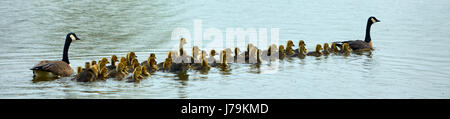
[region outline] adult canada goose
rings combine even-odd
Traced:
[[[107,66],[108,70],[115,70],[116,66],[116,62],[119,61],[116,55],[112,55],[111,60],[111,65]]]
[[[322,54],[323,52],[323,55],[328,56],[330,53],[330,48],[328,44],[329,43],[324,43]]]
[[[91,66],[90,62],[85,62],[85,67],[81,72],[76,75],[74,79],[79,82],[92,82],[96,80],[97,76],[97,70],[99,69],[95,68],[97,67]]]
[[[76,35],[76,34],[71,32],[66,35],[66,37],[63,52],[62,61],[51,61],[45,60],[41,61],[29,70],[33,70],[33,77],[36,79],[55,78],[60,77],[64,77],[72,75],[74,72],[71,66],[69,61],[68,52],[71,42],[76,40],[80,40]]]
[[[295,46],[293,42],[290,40],[288,40],[286,47],[286,54],[287,56],[291,56],[295,54],[295,53],[292,47]]]
[[[279,59],[281,60],[285,58],[286,56],[286,52],[283,45],[279,45]]]
[[[342,47],[344,43],[348,43],[351,49],[354,50],[369,50],[369,51],[373,49],[372,44],[371,36],[370,35],[370,31],[372,24],[376,23],[381,21],[379,20],[373,16],[371,16],[370,18],[369,16],[366,27],[366,32],[364,41],[360,40],[356,40],[344,41],[336,42],[336,45],[340,47]]]
[[[322,48],[320,44],[317,44],[316,47],[315,51],[311,52],[309,52],[305,55],[310,56],[314,56],[318,57],[322,56],[322,51],[321,53]]]

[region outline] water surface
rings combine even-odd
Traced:
[[[29,1],[1,0],[0,5],[0,61],[0,98],[450,98],[450,48],[446,45],[450,44],[450,15],[445,11],[450,11],[450,2],[446,0],[375,0],[369,1],[349,0],[327,1],[280,0],[226,1],[222,0],[210,1],[195,0],[187,1],[159,1],[137,0],[113,1],[103,0],[91,1],[87,0],[69,1],[63,0],[43,1],[37,0]],[[313,50],[315,44],[344,40],[363,39],[366,21],[369,16],[375,16],[382,21],[373,25],[371,34],[376,50],[369,55],[333,56],[317,58],[294,59],[281,61],[276,67],[275,73],[263,73],[274,64],[263,64],[260,68],[243,64],[232,64],[230,73],[214,69],[205,74],[193,71],[185,75],[157,72],[147,79],[138,84],[109,80],[105,82],[81,83],[65,78],[53,81],[32,82],[32,72],[28,69],[41,60],[61,60],[65,35],[69,32],[75,32],[83,40],[75,42],[71,45],[69,53],[72,66],[82,66],[84,62],[114,55],[123,56],[130,51],[136,52],[140,61],[144,61],[150,53],[155,53],[160,62],[165,58],[166,54],[178,41],[171,40],[171,34],[174,29],[180,27],[192,29],[194,20],[202,20],[203,28],[215,27],[223,31],[227,28],[279,28],[279,44],[285,44],[287,40],[292,40],[297,44],[298,40],[305,40],[309,50]],[[268,46],[258,46],[264,49]]]

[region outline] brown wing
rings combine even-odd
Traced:
[[[51,72],[56,75],[61,76],[69,76],[73,74],[74,72],[70,65],[65,62],[61,61],[51,61],[43,60],[45,61],[41,61],[32,68],[30,69],[33,70],[39,70],[44,71]]]

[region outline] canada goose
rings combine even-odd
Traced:
[[[123,69],[126,74],[130,73],[127,71],[129,70],[126,58],[125,57],[121,57],[120,62],[118,63],[122,63],[124,66],[124,68]]]
[[[198,46],[194,46],[192,49],[192,53],[191,62],[194,63],[201,63],[200,59],[198,58],[199,50]]]
[[[318,57],[322,56],[322,51],[321,53],[322,48],[320,44],[317,44],[316,47],[315,51],[309,52],[305,55],[310,56],[314,56]]]
[[[257,60],[256,64],[259,65],[262,63],[261,58],[261,50],[259,49],[257,49],[256,56],[256,62]]]
[[[110,62],[106,59],[108,58],[102,58],[99,62],[99,70],[103,69],[101,68],[106,68],[106,64],[107,64]]]
[[[172,53],[173,52],[169,51],[167,57],[164,62],[159,63],[158,66],[160,69],[158,70],[168,71],[171,66],[172,62]]]
[[[286,52],[283,45],[279,45],[279,59],[281,60],[285,58],[286,54]]]
[[[116,55],[112,55],[111,60],[111,65],[107,66],[108,70],[115,70],[116,66],[115,62],[116,63],[118,61],[119,61]]]
[[[74,79],[79,82],[91,82],[96,80],[97,76],[97,70],[98,70],[97,68],[92,66],[92,68],[90,62],[85,62],[85,67],[81,72],[76,75]]]
[[[295,54],[295,53],[292,47],[295,46],[293,42],[290,40],[288,40],[286,47],[286,54],[287,56],[291,56]]]
[[[215,58],[216,52],[213,48],[210,52],[210,55],[207,59],[207,60],[210,64],[210,65],[214,67],[217,62],[217,60]]]
[[[127,82],[140,82],[141,79],[142,81],[143,77],[141,75],[142,72],[140,71],[142,70],[140,66],[138,66],[134,68],[133,71],[132,77],[129,77],[127,80]]]
[[[249,59],[249,53],[252,48],[254,48],[254,45],[251,43],[247,44],[247,46],[246,51],[241,54],[241,55],[245,57],[245,62],[247,63]]]
[[[307,53],[306,54],[307,48],[306,50],[305,44],[301,44],[297,50],[297,54],[293,55],[294,56],[301,58],[299,59],[304,59],[305,58]]]
[[[147,69],[147,72],[153,72],[157,70],[158,70],[157,62],[156,61],[156,57],[154,53],[151,53],[148,59],[146,59],[148,60],[143,62],[140,64],[149,68],[145,68]]]
[[[201,63],[196,63],[192,64],[191,68],[195,70],[199,70],[206,71],[210,69],[210,67],[207,60],[206,59],[206,51],[202,51],[201,54],[201,59],[200,57]]]
[[[329,43],[324,43],[322,54],[323,52],[323,55],[328,56],[330,53],[330,48],[328,44]]]
[[[108,75],[109,71],[106,67],[102,67],[99,72],[98,77],[97,75],[97,79],[102,80],[106,80],[109,74]]]
[[[76,35],[76,34],[71,32],[66,35],[65,43],[64,45],[63,52],[62,61],[51,61],[45,60],[41,61],[31,68],[29,69],[33,71],[33,77],[36,79],[42,79],[51,78],[64,77],[72,75],[74,72],[71,66],[69,61],[68,52],[71,42],[76,40],[80,40]]]
[[[136,56],[135,52],[129,52],[127,55],[127,59],[126,57],[127,61],[127,65],[129,66],[133,65],[132,62],[134,58],[135,60],[137,56]]]
[[[92,62],[91,60],[91,66],[97,65],[97,61],[93,60]]]
[[[337,47],[335,42],[333,42],[331,46],[330,52],[333,53],[338,53],[339,51]]]
[[[150,74],[147,69],[147,67],[148,66],[144,65],[142,67],[141,65],[142,71],[141,73],[143,75],[141,76],[148,77],[150,76]]]
[[[128,71],[129,72],[133,72],[133,71],[136,67],[140,66],[139,61],[138,63],[138,59],[133,59],[131,63],[133,65],[128,66],[130,67]]]
[[[277,45],[273,44],[271,45],[270,45],[266,51],[261,51],[261,56],[262,54],[261,58],[262,60],[266,60],[270,61],[275,60],[279,58],[279,54],[278,52]]]
[[[116,69],[111,71],[111,72],[108,73],[108,78],[113,78],[117,80],[121,80],[128,74],[125,69],[126,66],[125,66],[123,62],[119,62],[119,63],[116,68]]]
[[[220,69],[225,70],[229,68],[229,66],[227,62],[226,53],[226,52],[224,49],[221,54],[221,59],[222,59],[220,64],[217,64],[217,65]]]
[[[245,63],[245,57],[240,54],[240,49],[237,47],[235,47],[234,52],[234,62],[237,63]]]
[[[299,48],[295,50],[294,49],[295,54],[296,54],[300,53],[297,51],[301,51],[299,49],[302,45],[303,47],[304,49],[305,48],[305,49],[304,50],[303,48],[303,52],[304,54],[308,53],[307,50],[305,47],[306,47],[306,45],[304,41],[302,40],[299,41],[299,47],[298,45]]]
[[[350,54],[351,50],[350,46],[348,45],[350,44],[344,43],[342,46],[341,50],[339,51],[341,55],[348,56]]]
[[[372,24],[376,23],[381,21],[379,20],[373,16],[370,17],[369,17],[367,22],[366,29],[365,39],[364,41],[360,40],[356,40],[344,41],[336,42],[337,44],[337,46],[342,47],[344,43],[348,43],[351,49],[354,50],[367,50],[369,51],[373,49],[370,35],[370,31]]]

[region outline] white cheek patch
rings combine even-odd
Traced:
[[[74,35],[70,35],[70,39],[71,37],[72,41],[77,39],[75,37]]]
[[[373,18],[371,18],[372,23],[376,23],[376,20]]]

